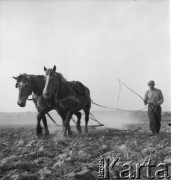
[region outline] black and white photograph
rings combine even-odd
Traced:
[[[155,179],[161,179],[165,180],[171,178],[171,71],[170,48],[170,0],[164,0],[0,0],[0,180],[94,180],[107,179],[111,180],[122,179]]]

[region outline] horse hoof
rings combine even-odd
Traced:
[[[41,136],[42,134],[42,129],[41,128],[37,128],[36,133],[37,136]]]
[[[44,136],[48,136],[50,134],[49,131],[45,131],[45,132]]]
[[[63,135],[64,138],[67,138],[67,134],[65,132]]]
[[[37,133],[35,134],[39,137],[42,136],[42,133]]]
[[[77,126],[77,130],[80,135],[82,132],[82,130],[80,126]]]
[[[44,136],[47,136],[51,133],[45,133]]]
[[[82,134],[82,130],[80,128],[78,131],[79,134]]]
[[[71,136],[73,134],[72,131],[69,131],[68,134],[68,136]]]

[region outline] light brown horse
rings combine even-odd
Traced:
[[[44,66],[45,76],[45,86],[43,92],[43,94],[44,98],[48,100],[53,99],[53,101],[60,112],[63,116],[64,134],[64,136],[67,136],[67,131],[69,136],[70,135],[72,134],[70,127],[70,118],[71,120],[73,114],[76,114],[78,118],[77,124],[77,128],[79,132],[81,132],[81,128],[80,123],[81,115],[80,110],[84,110],[85,114],[85,133],[89,132],[88,131],[87,127],[89,119],[89,114],[91,106],[91,102],[90,93],[89,89],[80,82],[78,81],[67,81],[60,73],[56,72],[56,66],[54,66],[53,69],[48,69]]]

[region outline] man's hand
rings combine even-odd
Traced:
[[[147,103],[147,100],[144,100],[144,104],[147,105],[148,101]]]
[[[157,102],[153,102],[153,106],[158,106],[158,103]]]

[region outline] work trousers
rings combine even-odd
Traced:
[[[150,129],[152,132],[153,133],[159,133],[161,125],[161,106],[157,105],[159,106],[149,106],[148,108],[149,124]]]

